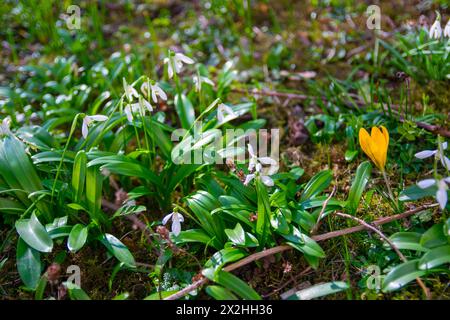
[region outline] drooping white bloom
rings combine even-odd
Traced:
[[[136,98],[140,97],[139,96],[138,92],[136,90],[133,86],[127,84],[127,83],[124,77],[123,80],[123,85],[125,94],[128,101],[129,103],[133,102],[133,97]]]
[[[444,29],[443,35],[445,36],[443,37],[447,37],[450,38],[450,19],[449,19]]]
[[[11,120],[9,117],[5,117],[0,124],[0,136],[7,135],[11,133],[10,128],[10,124]]]
[[[196,92],[200,92],[201,90],[202,84],[205,83],[209,85],[214,87],[215,85],[213,81],[206,77],[202,76],[197,76],[197,75],[193,77],[193,81],[195,86],[195,90]]]
[[[450,170],[450,160],[444,154],[444,150],[446,150],[448,146],[447,142],[443,142],[438,145],[438,149],[436,150],[426,150],[416,153],[415,156],[416,157],[420,159],[424,159],[433,156],[437,157],[441,162],[444,167],[448,170]]]
[[[154,103],[157,103],[158,99],[157,98],[158,95],[162,100],[166,101],[167,99],[167,95],[159,85],[159,84],[153,81],[149,82],[144,82],[141,86],[141,90],[144,95],[147,96],[149,91],[150,91],[151,96]]]
[[[247,175],[243,185],[247,185],[258,175],[260,176],[262,181],[265,185],[270,187],[274,185],[273,181],[269,176],[273,174],[278,170],[278,166],[277,161],[269,157],[258,157],[255,153],[253,148],[251,144],[248,144],[248,150],[250,157],[248,170],[251,172],[255,171],[255,173],[251,173]],[[263,165],[270,165],[267,174],[263,174]]]
[[[438,186],[437,187],[436,198],[442,210],[444,209],[447,203],[448,198],[447,196],[447,192],[448,188],[447,183],[450,183],[450,177],[449,177],[442,179],[438,180],[434,179],[426,179],[418,182],[417,184],[421,189],[425,189],[434,185]]]
[[[170,80],[176,72],[177,74],[181,71],[183,64],[183,63],[188,64],[193,64],[194,62],[195,61],[181,53],[175,53],[171,51],[169,51],[169,56],[164,59],[164,64],[168,64],[168,75]]]
[[[437,14],[436,20],[435,21],[431,27],[429,31],[429,37],[433,39],[440,39],[442,35],[442,31],[441,24],[440,19],[441,21],[441,17],[438,11]]]
[[[234,119],[238,117],[238,116],[233,110],[233,109],[225,104],[222,103],[218,105],[217,111],[217,115],[218,123],[221,124]]]
[[[141,97],[139,99],[139,103],[128,104],[124,109],[124,112],[129,122],[132,122],[134,117],[132,116],[135,114],[139,114],[140,116],[144,116],[147,110],[148,111],[152,113],[153,109],[150,103],[146,100]]]
[[[172,212],[164,217],[162,221],[163,225],[166,225],[171,218],[172,222],[171,230],[175,236],[177,236],[180,234],[181,228],[181,222],[184,222],[184,218],[180,213],[176,212]]]
[[[82,136],[86,139],[88,135],[88,130],[89,126],[95,122],[103,122],[107,120],[108,118],[107,116],[101,115],[96,115],[88,116],[86,115],[83,120],[82,127]]]

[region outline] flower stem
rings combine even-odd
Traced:
[[[390,186],[390,183],[385,170],[382,171],[382,172],[385,183],[387,187],[389,196],[393,203],[394,203],[396,211],[397,210],[399,209],[396,201],[393,194],[392,190]]]

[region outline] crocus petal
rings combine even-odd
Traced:
[[[261,176],[261,179],[263,183],[267,186],[272,187],[274,185],[274,181],[268,176]]]
[[[415,154],[415,157],[420,159],[424,159],[432,156],[436,154],[437,150],[425,150],[420,152],[419,152]]]
[[[255,178],[255,174],[249,174],[248,176],[247,174],[245,181],[244,180],[244,185],[246,186]]]
[[[82,125],[82,136],[86,139],[88,135],[88,123],[87,118],[86,116],[83,120]]]
[[[445,208],[447,201],[447,192],[445,188],[439,188],[436,194],[436,198],[439,204],[441,209],[443,210]]]
[[[374,156],[375,157],[380,169],[382,170],[385,166],[387,154],[387,149],[388,147],[386,143],[388,142],[385,137],[381,131],[378,127],[373,127],[371,133],[372,142],[371,143],[371,150]]]
[[[417,184],[421,189],[425,189],[435,184],[436,182],[436,180],[434,179],[426,179],[421,181],[420,180]]]
[[[167,215],[163,218],[162,223],[163,225],[167,224],[167,223],[171,218],[173,216],[173,212]]]
[[[359,139],[360,145],[365,154],[378,166],[375,158],[372,152],[371,147],[371,138],[368,132],[363,128],[362,127],[359,131]]]

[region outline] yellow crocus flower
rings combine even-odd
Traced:
[[[380,171],[384,172],[386,161],[389,142],[389,134],[387,129],[383,126],[380,126],[381,130],[377,127],[372,127],[371,131],[371,135],[363,128],[360,129],[359,134],[359,141],[362,149],[366,154],[374,163]]]

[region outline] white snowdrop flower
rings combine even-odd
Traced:
[[[438,180],[434,179],[426,179],[418,182],[417,184],[421,189],[425,189],[434,185],[438,186],[437,187],[436,198],[442,210],[444,209],[447,203],[448,198],[447,196],[447,192],[448,188],[447,183],[450,183],[450,177],[449,177],[442,179]]]
[[[423,159],[434,156],[438,158],[441,162],[444,167],[448,170],[450,170],[450,162],[449,158],[444,155],[444,150],[446,150],[448,146],[447,142],[443,142],[438,145],[438,149],[436,150],[426,150],[416,153],[415,156],[416,158]]]
[[[163,225],[166,225],[171,218],[172,222],[171,230],[174,235],[177,236],[180,234],[181,228],[181,222],[184,222],[184,218],[180,213],[176,212],[172,212],[164,217],[162,221]]]
[[[124,77],[123,80],[123,85],[125,94],[127,98],[127,99],[130,103],[133,102],[133,97],[136,98],[140,97],[139,96],[138,92],[136,90],[133,86],[128,85]]]
[[[139,103],[128,104],[124,109],[124,112],[129,122],[132,122],[134,118],[133,115],[136,114],[143,116],[145,115],[146,111],[152,112],[154,110],[153,109],[150,103],[146,100],[141,97],[139,97]]]
[[[157,96],[159,96],[162,100],[166,101],[167,99],[167,95],[159,85],[159,84],[153,81],[149,81],[151,82],[144,82],[141,86],[141,92],[146,96],[148,95],[148,91],[150,90],[151,96],[154,103],[158,102]]]
[[[0,137],[2,136],[11,134],[10,128],[10,124],[11,120],[9,117],[5,117],[0,124]]]
[[[197,76],[197,75],[193,77],[193,81],[195,86],[195,90],[196,92],[200,92],[201,90],[202,84],[205,83],[213,87],[215,86],[214,82],[208,78],[203,76]]]
[[[169,56],[164,59],[164,64],[168,64],[168,75],[170,80],[173,77],[174,73],[180,73],[181,69],[182,69],[183,63],[188,64],[193,64],[194,62],[195,61],[181,53],[175,53],[171,51],[169,51]]]
[[[442,35],[442,30],[440,21],[441,19],[439,12],[436,12],[437,16],[435,21],[431,27],[429,31],[429,37],[433,39],[440,39]]]
[[[88,116],[86,115],[83,120],[82,127],[82,136],[86,139],[88,135],[88,128],[95,122],[103,122],[107,120],[108,118],[107,116],[101,115],[96,115]]]
[[[278,170],[278,166],[277,161],[269,157],[258,157],[255,152],[251,144],[248,144],[248,151],[250,156],[249,165],[248,169],[250,172],[255,171],[255,173],[251,173],[247,175],[243,185],[248,185],[258,174],[265,185],[270,187],[274,185],[273,181],[269,176],[273,174]],[[263,173],[263,165],[270,165],[267,175]]]
[[[231,107],[230,107],[225,104],[221,103],[218,107],[217,110],[217,115],[218,123],[221,124],[234,119],[238,117],[238,115],[233,111]]]
[[[449,19],[444,29],[443,35],[445,36],[443,37],[447,37],[450,38],[450,19]]]

